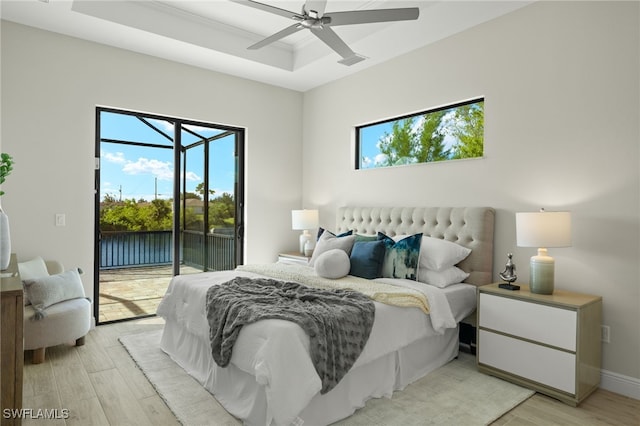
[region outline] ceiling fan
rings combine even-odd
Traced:
[[[419,13],[419,7],[350,11],[324,13],[327,0],[307,0],[302,7],[302,12],[298,13],[250,0],[231,0],[235,2],[294,20],[296,23],[248,47],[250,50],[258,49],[303,29],[308,29],[323,42],[340,55],[343,59],[337,62],[350,66],[367,58],[356,53],[333,31],[331,27],[345,25],[397,21],[418,19]]]

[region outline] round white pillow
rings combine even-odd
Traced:
[[[330,279],[337,279],[348,275],[350,268],[350,260],[348,255],[343,249],[330,249],[319,255],[315,261],[314,266],[316,272],[319,276]]]

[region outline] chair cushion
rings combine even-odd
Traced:
[[[31,319],[35,314],[34,306],[25,306],[24,311],[24,349],[28,350],[48,347],[66,343],[72,343],[77,339],[86,335],[89,331],[91,327],[91,304],[87,298],[79,298],[58,303],[51,306],[46,309],[48,315],[43,319],[38,321]]]
[[[46,314],[45,309],[50,306],[59,302],[76,298],[81,298],[85,297],[84,291],[79,274],[77,270],[72,270],[58,274],[35,279],[23,280],[25,292],[33,306],[36,313],[35,320],[40,319]]]

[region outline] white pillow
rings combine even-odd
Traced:
[[[350,259],[348,254],[342,249],[331,249],[324,252],[317,257],[314,267],[317,274],[318,275],[325,278],[334,279],[341,278],[349,274],[350,268]]]
[[[323,253],[329,250],[336,249],[342,249],[349,257],[355,240],[355,235],[344,236],[342,237],[337,237],[329,232],[323,232],[323,233],[317,242],[311,258],[309,262],[309,266],[314,266],[316,259]]]
[[[83,286],[79,274],[77,270],[70,270],[59,274],[33,279],[23,281],[26,294],[31,302],[36,312],[35,319],[39,320],[45,316],[44,310],[49,306],[67,300],[85,297]]]
[[[22,281],[40,278],[44,277],[49,276],[45,261],[41,257],[37,257],[33,259],[28,261],[18,263],[18,267],[20,276]]]
[[[444,288],[450,285],[463,282],[470,274],[455,266],[439,271],[435,271],[424,268],[419,268],[418,273],[418,281],[435,286],[435,287]]]
[[[46,266],[46,264],[42,257],[37,257],[33,259],[28,261],[18,263],[18,267],[20,276],[22,281],[41,278],[46,277],[50,275]],[[25,293],[24,302],[24,306],[31,304],[31,303],[27,295]]]
[[[441,271],[457,264],[463,260],[471,253],[471,249],[449,241],[438,238],[428,237],[423,237],[421,243],[419,266],[434,271]]]

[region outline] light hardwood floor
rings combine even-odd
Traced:
[[[176,419],[118,341],[118,336],[161,328],[162,320],[155,317],[126,322],[99,326],[88,334],[85,346],[75,347],[63,345],[47,349],[45,363],[36,365],[31,364],[29,351],[25,357],[23,408],[34,409],[69,409],[69,418],[56,420],[26,419],[22,425],[83,425],[155,425],[179,425]],[[499,426],[528,425],[640,425],[640,401],[625,397],[599,389],[576,409],[553,399],[537,394],[503,416],[492,424]],[[210,425],[216,425],[213,418]]]

